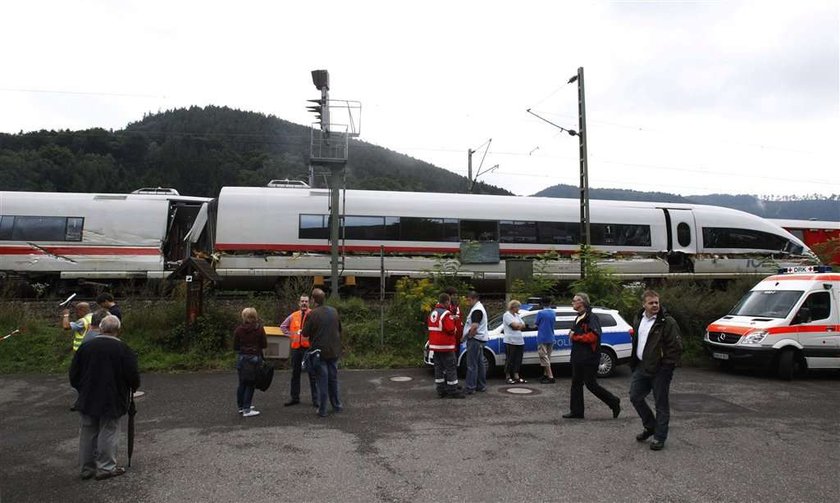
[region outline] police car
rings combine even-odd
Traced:
[[[797,372],[809,369],[840,369],[840,274],[831,272],[831,267],[811,266],[784,269],[760,282],[749,291],[729,313],[708,326],[704,339],[704,346],[711,357],[725,366],[738,364],[763,367],[775,371],[781,379],[790,380]]]
[[[602,326],[601,349],[601,357],[598,369],[598,377],[607,377],[613,374],[617,366],[630,360],[632,345],[631,335],[632,327],[619,315],[618,311],[594,306],[593,314],[597,316]],[[553,307],[555,312],[554,347],[551,358],[552,363],[570,363],[571,343],[569,333],[577,314],[571,307]],[[484,348],[484,358],[488,375],[498,368],[503,368],[506,360],[502,319],[503,313],[488,321],[489,339]],[[539,364],[537,349],[537,330],[535,323],[538,307],[523,304],[519,314],[526,326],[522,331],[525,344],[522,365]],[[461,344],[458,357],[459,369],[463,375],[466,371],[466,344]],[[427,341],[424,351],[424,362],[428,365],[434,365],[434,352],[429,350]]]

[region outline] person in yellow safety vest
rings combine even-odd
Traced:
[[[291,382],[290,398],[283,406],[292,406],[300,403],[300,393],[301,367],[304,355],[310,346],[309,337],[304,337],[301,332],[307,316],[310,311],[308,295],[301,295],[299,301],[299,309],[290,314],[283,322],[280,327],[282,333],[290,338],[290,360],[292,373]],[[319,407],[315,376],[311,373],[308,373],[312,403],[315,408]]]
[[[66,330],[72,330],[73,335],[72,348],[74,353],[79,349],[85,336],[90,328],[92,319],[92,315],[88,302],[80,302],[75,305],[76,315],[80,317],[74,322],[71,322],[69,318],[70,314],[68,309],[64,309],[62,313],[62,327]]]

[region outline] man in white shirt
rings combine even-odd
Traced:
[[[633,322],[632,351],[630,365],[633,370],[630,392],[630,399],[641,419],[644,430],[636,436],[636,441],[643,442],[653,435],[654,439],[650,445],[651,450],[657,451],[662,449],[667,438],[670,414],[669,401],[669,389],[675,367],[679,364],[683,347],[679,328],[675,320],[661,308],[659,295],[650,289],[642,294],[643,309]],[[656,413],[651,410],[645,399],[653,390]]]

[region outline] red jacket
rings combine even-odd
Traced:
[[[462,310],[458,304],[451,304],[449,308],[450,313],[453,317],[456,328],[456,336],[459,337],[463,332],[464,323]]]
[[[456,352],[457,329],[456,325],[449,310],[441,304],[437,304],[430,314],[427,320],[427,324],[429,336],[429,349],[435,352]]]

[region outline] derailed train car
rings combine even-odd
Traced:
[[[181,196],[171,189],[141,190],[131,194],[93,194],[0,192],[0,278],[20,278],[52,284],[77,281],[107,282],[164,278],[188,256],[207,256],[228,287],[270,288],[287,276],[329,276],[329,193],[326,189],[270,187],[223,187],[218,199]],[[387,277],[424,276],[448,256],[461,257],[460,273],[474,281],[505,279],[507,260],[537,257],[554,251],[560,259],[540,263],[540,272],[564,280],[578,277],[579,209],[577,200],[527,197],[348,190],[343,192],[341,211],[341,276],[378,279],[383,262]],[[772,273],[779,267],[814,263],[815,256],[798,238],[766,220],[744,212],[712,206],[591,200],[591,245],[605,255],[598,261],[623,279],[640,279],[685,276],[721,278]]]
[[[537,256],[553,251],[562,258],[540,264],[542,273],[569,280],[579,275],[579,263],[575,259],[580,243],[579,208],[577,200],[551,198],[348,190],[343,193],[341,229],[342,276],[379,277],[382,261],[388,276],[423,276],[439,264],[442,256],[466,256],[470,246],[483,248],[487,253],[477,259],[463,260],[459,272],[474,279],[504,279],[506,272],[505,260]],[[815,262],[815,255],[795,236],[762,218],[736,210],[704,205],[593,200],[590,204],[592,246],[606,255],[600,262],[622,278],[637,279],[683,276],[726,278],[747,274],[764,275],[782,266]],[[329,193],[326,189],[259,187],[224,187],[219,195],[215,250],[219,259],[215,271],[225,278],[271,279],[291,275],[329,275]]]
[[[212,212],[214,199],[182,196],[172,189],[141,189],[130,194],[41,193],[35,192],[0,192],[0,279],[23,279],[31,285],[47,286],[59,290],[81,282],[106,283],[110,286],[116,281],[145,281],[165,278],[183,259],[201,250],[212,250],[212,226],[205,225],[214,219]]]

